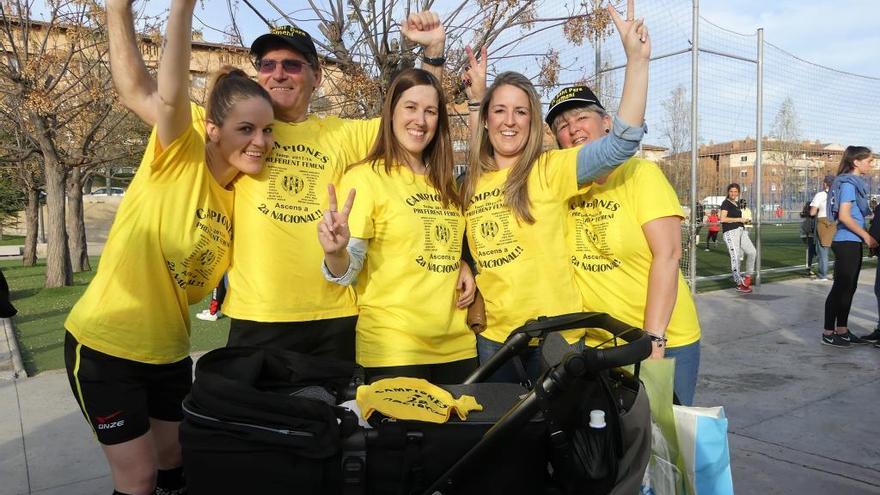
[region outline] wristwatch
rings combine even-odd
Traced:
[[[423,62],[429,65],[436,66],[442,66],[446,63],[446,56],[434,57],[429,57],[423,54],[422,59]]]

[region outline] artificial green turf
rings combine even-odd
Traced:
[[[0,266],[9,284],[13,303],[19,312],[13,319],[24,366],[28,375],[32,376],[43,371],[64,368],[63,344],[64,334],[63,325],[68,313],[79,298],[94,275],[94,271],[74,274],[74,286],[50,289],[43,288],[45,269],[44,259],[35,267],[22,267],[20,261],[0,260]],[[205,351],[225,345],[230,321],[224,318],[215,322],[206,322],[195,318],[195,313],[207,307],[208,298],[205,302],[190,307],[192,326],[192,350]],[[147,315],[132,315],[132,325],[138,325]],[[99,261],[98,257],[91,257],[92,267],[96,270]]]
[[[0,265],[10,285],[12,299],[19,312],[14,321],[19,340],[22,357],[27,372],[30,376],[46,370],[63,368],[63,324],[67,314],[78,299],[93,276],[95,271],[75,274],[75,286],[52,289],[43,289],[45,266],[43,261],[35,267],[22,267],[20,261],[0,261]],[[763,226],[763,268],[769,268],[800,265],[804,263],[804,245],[799,236],[799,224],[786,224],[778,227],[772,224]],[[205,351],[224,345],[228,334],[229,320],[224,318],[216,322],[206,322],[195,318],[195,313],[207,307],[207,300],[190,307],[192,326],[192,350]],[[700,277],[729,273],[729,259],[726,247],[719,236],[719,244],[708,252],[704,251],[706,238],[700,237],[703,242],[697,247],[697,273]],[[731,281],[725,280],[700,280],[697,286],[700,292],[731,288]],[[807,275],[800,271],[796,272],[764,274],[762,279],[764,283]],[[136,325],[148,315],[133,315],[131,324]],[[97,270],[98,258],[94,256],[91,260],[93,269]]]

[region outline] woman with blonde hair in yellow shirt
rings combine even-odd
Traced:
[[[391,82],[383,108],[379,134],[367,158],[349,167],[339,187],[350,192],[342,211],[338,211],[335,193],[331,185],[329,208],[319,226],[318,236],[325,253],[323,270],[327,279],[334,283],[354,286],[359,313],[356,331],[356,359],[365,369],[369,382],[381,376],[406,376],[426,379],[435,383],[459,383],[477,366],[474,336],[466,324],[465,308],[474,300],[474,284],[470,269],[461,260],[465,223],[453,172],[453,157],[445,97],[437,77],[421,69],[406,69]]]
[[[477,337],[479,358],[484,361],[497,351],[513,330],[536,316],[579,312],[583,309],[565,243],[567,200],[577,195],[579,187],[605,175],[634,154],[643,135],[650,52],[650,41],[643,20],[634,20],[634,1],[630,0],[625,21],[612,7],[608,6],[627,56],[626,74],[620,106],[607,139],[565,150],[542,151],[543,124],[539,97],[530,81],[520,74],[511,72],[500,73],[489,88],[485,90],[486,56],[478,62],[469,49],[470,65],[463,79],[470,89],[472,140],[470,166],[463,188],[462,196],[466,209],[468,243],[478,271],[476,281],[486,306],[486,330]],[[538,372],[540,360],[536,349],[530,349],[524,357],[525,371],[533,380]],[[510,362],[490,377],[491,381],[521,381]],[[563,335],[573,343],[582,335],[583,331],[570,331]]]
[[[97,274],[66,320],[65,359],[71,388],[108,461],[116,493],[136,495],[186,493],[177,428],[182,417],[181,402],[191,387],[192,360],[189,356],[190,324],[188,306],[202,300],[218,282],[229,262],[232,233],[231,219],[233,194],[229,187],[237,175],[259,173],[272,146],[273,111],[269,94],[239,70],[225,67],[214,80],[206,111],[189,103],[190,32],[195,0],[174,0],[170,9],[166,41],[159,67],[156,108],[157,120],[141,164],[117,213]]]

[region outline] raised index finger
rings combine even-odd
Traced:
[[[468,65],[471,67],[475,67],[477,63],[474,53],[472,48],[469,45],[464,48],[468,57]]]
[[[635,17],[635,15],[634,0],[628,0],[627,5],[627,9],[626,20],[628,21],[632,21]]]
[[[623,33],[625,28],[624,22],[614,7],[609,3],[606,7],[614,23],[616,28],[619,33]]]
[[[328,210],[331,212],[337,212],[337,201],[335,187],[333,184],[328,184],[327,188],[328,192]]]
[[[348,218],[349,215],[352,208],[356,193],[356,189],[350,189],[348,196],[343,206],[343,208],[340,214],[344,218]]]

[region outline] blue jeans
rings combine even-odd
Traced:
[[[816,249],[818,256],[818,265],[817,278],[828,278],[828,253],[829,247],[822,246],[819,240],[818,236],[815,236],[815,243]]]
[[[534,382],[537,378],[541,370],[542,359],[539,347],[529,347],[527,351],[521,356],[526,373],[530,379]],[[485,382],[495,382],[520,383],[520,377],[512,361],[508,361],[491,375]],[[479,335],[477,337],[477,344],[478,356],[481,364],[485,363],[491,356],[501,348],[503,344],[488,339]]]
[[[675,358],[674,383],[674,390],[682,405],[691,406],[694,399],[700,360],[700,341],[683,346],[666,348],[665,353],[665,358]]]

